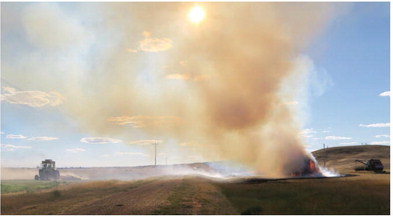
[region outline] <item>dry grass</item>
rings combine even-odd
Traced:
[[[374,179],[366,176],[365,178],[361,177],[334,178],[326,179],[311,179],[287,180],[254,184],[231,183],[217,184],[222,190],[222,191],[239,213],[244,214],[357,214],[390,214],[390,194],[389,175],[374,174],[377,176],[385,176]]]
[[[374,147],[362,146],[363,147],[326,149],[315,153],[316,157],[320,159],[324,158],[329,165],[335,165],[339,171],[349,172],[358,175],[353,177],[318,179],[294,179],[273,181],[253,184],[220,182],[195,177],[179,178],[160,178],[138,181],[103,181],[85,182],[66,185],[61,185],[43,192],[31,192],[20,194],[1,194],[2,204],[1,208],[2,214],[95,214],[192,214],[390,214],[390,174],[377,174],[370,172],[354,172],[351,163],[354,158],[362,157],[366,160],[370,158],[380,158],[386,167],[386,162],[390,162],[386,147],[372,146]]]
[[[1,210],[2,214],[62,214],[68,210],[83,206],[87,203],[91,203],[93,201],[107,197],[109,195],[127,190],[148,182],[149,181],[124,182],[112,180],[114,181],[99,181],[80,183],[67,186],[60,188],[55,188],[54,190],[47,192],[32,192],[23,194],[11,195],[2,195]]]
[[[205,179],[194,177],[183,178],[181,183],[174,190],[168,198],[169,204],[165,206],[160,207],[152,214],[171,214],[169,215],[178,214],[183,214],[187,215],[192,214],[198,214],[207,215],[205,214],[215,215],[232,214],[236,213],[229,201],[225,197],[216,186],[214,186],[213,182]]]
[[[49,192],[31,193],[20,195],[2,195],[2,214],[9,214],[142,214],[390,214],[389,174],[365,174],[355,177],[320,179],[303,179],[274,181],[255,184],[233,183],[218,182],[194,177],[179,179],[162,180],[158,179],[146,181],[130,182],[106,181],[76,184],[61,190],[53,190]]]

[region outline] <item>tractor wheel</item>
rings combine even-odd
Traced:
[[[36,180],[40,180],[40,177],[37,175],[35,175],[34,179]]]

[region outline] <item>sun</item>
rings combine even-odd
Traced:
[[[202,7],[198,6],[194,6],[190,11],[188,14],[188,17],[190,21],[197,24],[198,23],[199,23],[204,20],[205,16],[205,11]]]

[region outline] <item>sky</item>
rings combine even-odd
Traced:
[[[232,113],[219,107],[231,96],[254,97],[258,88],[232,87],[238,91],[226,95],[216,91],[244,82],[242,77],[221,77],[223,81],[216,86],[211,84],[204,86],[203,81],[213,78],[216,69],[227,69],[209,62],[211,58],[217,62],[231,60],[225,53],[233,48],[241,49],[234,60],[245,58],[255,59],[256,69],[265,67],[258,58],[282,58],[296,65],[290,77],[286,75],[287,66],[268,65],[275,70],[284,72],[277,79],[280,84],[292,76],[296,82],[295,89],[288,89],[296,95],[285,103],[291,111],[299,130],[292,131],[291,118],[272,118],[280,122],[278,133],[263,138],[275,138],[294,134],[300,137],[307,151],[320,150],[324,144],[329,147],[366,144],[390,145],[390,22],[390,3],[341,3],[317,5],[314,12],[319,15],[314,24],[310,16],[296,15],[302,6],[290,4],[265,8],[246,19],[247,10],[236,19],[210,31],[223,37],[212,40],[211,35],[203,32],[208,24],[231,18],[214,16],[213,9],[222,10],[222,14],[238,10],[235,6],[222,9],[215,5],[199,4],[206,9],[206,19],[195,23],[187,16],[194,3],[179,3],[175,5],[133,5],[108,7],[103,3],[3,3],[1,26],[2,53],[1,84],[1,165],[8,167],[35,167],[44,159],[55,159],[58,167],[117,166],[129,166],[150,165],[154,163],[154,143],[157,143],[157,164],[170,164],[220,160],[242,159],[235,153],[242,149],[231,148],[222,155],[216,156],[209,153],[228,148],[220,145],[193,145],[195,137],[200,143],[224,143],[233,137],[237,141],[255,141],[228,132],[234,129],[248,136],[255,132],[248,130],[269,125],[263,113],[248,107],[252,114],[239,117],[253,119],[243,122],[239,118],[216,115],[215,110]],[[267,52],[254,51],[250,41],[276,45],[287,53],[270,48]],[[203,52],[210,47],[223,49],[222,53],[204,57]],[[281,21],[284,30],[278,33],[264,32],[272,23],[281,27]],[[243,103],[258,106],[264,111],[264,101],[241,99]],[[191,64],[194,73],[180,73]],[[234,28],[244,25],[244,33],[235,33]],[[275,86],[261,91],[280,92]],[[216,135],[221,133],[220,126],[226,139],[217,139]],[[286,15],[301,17],[291,21]],[[243,83],[252,85],[256,77]],[[190,44],[202,39],[207,43]],[[284,132],[285,123],[292,132]],[[263,79],[270,79],[270,75],[261,75]],[[247,21],[256,25],[245,25],[243,21]],[[290,33],[282,34],[287,26]],[[305,14],[312,13],[312,5]],[[198,140],[204,134],[207,139]],[[221,41],[228,44],[217,46]],[[204,122],[210,126],[205,130]]]
[[[330,147],[344,145],[356,145],[364,143],[390,145],[390,129],[389,125],[390,115],[390,78],[389,31],[389,4],[358,3],[353,5],[349,13],[333,21],[327,32],[313,43],[307,52],[313,59],[316,70],[323,70],[328,75],[327,87],[322,95],[314,95],[310,103],[311,117],[306,126],[310,133],[309,143],[313,149],[323,148],[323,143]]]

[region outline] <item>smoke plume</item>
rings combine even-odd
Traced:
[[[74,5],[73,13],[53,4],[32,4],[24,10],[23,25],[30,37],[30,43],[38,47],[39,59],[26,60],[24,64],[40,73],[35,78],[45,75],[45,86],[64,94],[64,112],[78,120],[83,129],[95,136],[116,136],[124,141],[133,141],[143,139],[175,140],[179,143],[191,143],[208,158],[235,160],[251,167],[264,176],[284,176],[301,166],[306,155],[305,145],[299,134],[299,124],[290,103],[306,83],[292,78],[297,76],[304,77],[308,72],[297,70],[299,56],[313,38],[322,31],[333,14],[333,4],[311,3],[199,3],[206,11],[206,18],[200,23],[196,24],[189,21],[186,16],[195,3],[126,3],[98,4],[91,3]],[[76,12],[84,13],[83,17],[75,17]],[[37,66],[36,62],[44,62],[49,64]],[[42,82],[36,81],[37,86]]]

